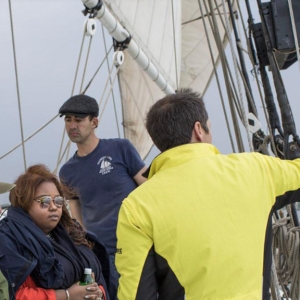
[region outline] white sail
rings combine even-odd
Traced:
[[[129,31],[133,39],[138,43],[140,47],[163,75],[175,91],[178,86],[178,82],[180,74],[180,68],[181,58],[180,54],[181,10],[181,1],[143,1],[133,0],[129,1],[113,0],[109,0],[105,2],[121,24]],[[158,99],[163,97],[164,93],[143,71],[135,62],[125,49],[125,60],[120,69],[119,76],[119,82],[122,100],[122,104],[124,136],[131,140],[143,158],[147,155],[151,148],[153,143],[146,131],[144,125],[146,113],[151,105]]]
[[[198,0],[170,1],[141,1],[133,0],[129,1],[111,0],[106,0],[105,4],[108,8],[131,35],[148,57],[163,75],[175,91],[180,87],[190,87],[199,92],[203,93],[206,89],[213,73],[213,66],[210,54],[209,45],[216,62],[218,58],[217,48],[209,24],[207,33],[204,28],[203,19]],[[146,131],[144,125],[146,112],[153,103],[164,95],[164,94],[134,61],[130,55],[124,50],[125,60],[119,71],[119,80],[122,102],[124,136],[131,140],[143,158],[147,155],[152,146],[152,142]],[[221,19],[217,18],[221,37],[224,41],[225,30],[221,25]],[[221,1],[216,2],[220,7]]]
[[[210,10],[206,11],[206,7],[203,0],[199,2],[202,8],[203,16],[200,9],[198,0],[182,0],[182,34],[181,49],[182,53],[181,64],[181,74],[180,87],[189,87],[201,93],[205,92],[213,74],[213,65],[209,47],[209,45],[216,63],[219,56],[217,47],[213,36],[212,29],[209,22],[208,17]],[[220,16],[216,10],[217,17],[218,29],[224,44],[226,43],[225,32]],[[215,1],[222,12],[222,6],[221,8],[222,0]],[[207,29],[205,30],[204,22],[205,22]],[[217,5],[213,4],[215,10]]]
[[[56,23],[60,24],[65,15],[64,11],[72,12],[71,1],[59,5],[59,1],[54,1],[49,4],[48,13],[51,18],[51,23],[41,17],[40,27],[34,26],[30,27],[31,22],[26,22],[20,26],[14,26],[17,66],[19,72],[20,104],[20,112],[18,110],[18,100],[15,93],[16,84],[15,80],[11,34],[8,5],[1,4],[1,13],[5,15],[5,27],[1,27],[5,32],[5,38],[4,42],[9,52],[9,61],[2,55],[0,62],[10,62],[9,67],[2,67],[4,77],[8,74],[10,81],[3,80],[2,87],[11,86],[10,90],[4,90],[13,103],[10,107],[2,106],[9,114],[13,107],[13,117],[16,134],[13,141],[7,138],[9,131],[3,131],[2,136],[7,142],[2,145],[0,155],[3,159],[5,166],[9,165],[7,153],[22,141],[18,127],[23,126],[24,130],[24,139],[31,135],[54,116],[62,102],[67,99],[71,92],[72,82],[76,68],[76,57],[80,49],[80,39],[82,35],[82,23],[86,18],[79,12],[83,8],[79,0],[75,7],[76,13],[72,13],[72,23],[76,19],[76,28],[65,25],[53,30]],[[105,5],[139,44],[140,48],[146,53],[174,90],[189,86],[200,92],[204,91],[212,74],[212,67],[207,46],[203,32],[201,19],[187,24],[182,24],[200,16],[200,10],[196,0],[186,1],[162,1],[158,0],[154,1],[120,1],[106,0]],[[120,70],[119,79],[122,107],[122,119],[121,123],[124,129],[123,136],[131,140],[143,158],[148,154],[153,144],[145,129],[144,125],[146,112],[153,103],[164,95],[160,88],[150,79],[132,59],[125,50],[125,61]],[[57,119],[29,141],[25,143],[25,155],[23,156],[21,147],[9,154],[19,157],[17,165],[22,169],[23,160],[27,160],[27,165],[36,162],[37,155],[33,155],[32,146],[27,149],[27,145],[48,145],[55,148],[55,153],[51,153],[51,164],[49,155],[44,155],[46,164],[53,166],[53,159],[57,154],[59,148],[60,136],[56,136],[56,147],[42,135],[50,136],[55,122],[55,128],[63,128],[61,119]],[[101,58],[103,42],[96,40],[102,31],[99,25],[92,46],[86,73],[85,83],[91,77]],[[28,14],[20,14],[13,4],[12,11],[13,22],[24,21],[24,16],[33,21],[39,19],[40,15],[32,14],[30,3],[24,2],[17,7]],[[114,136],[106,125],[114,116],[113,110],[107,106],[100,123],[100,136],[105,137]],[[101,73],[100,82],[88,89],[87,93],[99,100],[99,90],[101,91],[106,80]],[[26,97],[31,97],[36,113],[26,107],[28,102]],[[24,33],[25,41],[20,44],[20,30],[22,26]],[[19,126],[19,112],[24,119]],[[43,85],[43,92],[34,88]],[[66,77],[67,66],[72,70]],[[1,124],[4,129],[6,120],[2,119]],[[40,43],[34,46],[38,36]],[[76,88],[72,93],[78,93],[80,89]],[[41,10],[37,3],[34,9]],[[51,66],[42,60],[52,62]],[[48,89],[52,92],[42,93]],[[31,76],[29,70],[33,71]],[[29,81],[24,84],[25,79]]]

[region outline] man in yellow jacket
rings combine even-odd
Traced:
[[[300,158],[293,161],[279,159],[257,153],[246,153],[223,155],[212,145],[210,124],[204,103],[200,96],[190,90],[183,90],[175,94],[169,95],[155,103],[148,113],[146,127],[154,143],[162,153],[153,160],[148,175],[149,180],[130,194],[123,202],[119,214],[117,230],[117,246],[116,265],[120,274],[118,300],[148,299],[179,300],[221,300],[225,299],[244,300],[257,300],[262,298],[264,247],[266,228],[270,212],[277,196],[300,188]]]

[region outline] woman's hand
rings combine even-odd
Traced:
[[[87,299],[100,300],[104,299],[104,297],[103,293],[96,282],[88,285],[82,286],[77,283],[75,283],[68,289],[69,293],[69,296],[70,300],[80,300]]]

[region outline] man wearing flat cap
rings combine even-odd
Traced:
[[[129,140],[117,138],[113,139],[101,139],[97,137],[94,131],[98,124],[99,107],[95,99],[86,95],[76,95],[66,101],[59,110],[60,116],[64,116],[66,131],[71,141],[76,143],[78,149],[66,164],[60,169],[59,176],[64,183],[76,189],[79,194],[79,199],[70,201],[70,208],[72,216],[76,219],[89,230],[93,232],[100,238],[107,248],[113,263],[116,250],[116,227],[119,209],[122,201],[127,197],[129,193],[146,180],[142,175],[146,168],[138,153]],[[119,277],[116,272],[116,279]]]
[[[1,272],[0,273],[0,300],[7,300],[9,299],[8,286],[7,282],[5,278]],[[7,183],[1,182],[0,183],[0,194],[2,194],[10,191],[14,186],[15,185]],[[2,210],[1,205],[0,208],[0,215],[1,217]]]

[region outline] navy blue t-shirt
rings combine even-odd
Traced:
[[[60,170],[59,176],[64,183],[76,189],[79,194],[84,224],[88,230],[96,234],[101,240],[107,248],[109,253],[114,253],[116,246],[116,228],[119,209],[122,202],[137,185],[133,178],[144,166],[144,162],[141,160],[140,156],[128,139],[101,139],[95,150],[88,155],[80,158],[76,153]]]

